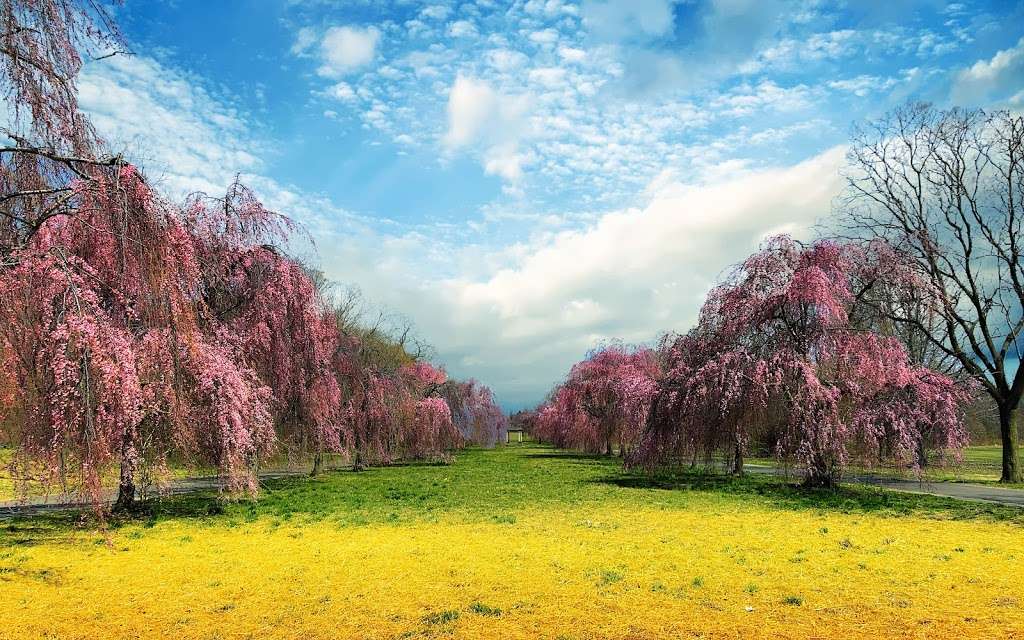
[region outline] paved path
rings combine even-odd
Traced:
[[[896,491],[925,494],[971,501],[977,501],[1024,507],[1024,490],[991,485],[953,482],[933,482],[870,476],[863,476],[850,479],[855,483],[869,485]],[[752,473],[767,474],[778,474],[779,470],[775,467],[760,465],[745,465],[744,469]]]

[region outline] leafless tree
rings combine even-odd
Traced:
[[[1024,213],[1024,117],[1013,113],[938,109],[926,104],[908,104],[855,131],[849,153],[848,190],[841,202],[839,224],[848,236],[885,239],[910,266],[908,273],[894,279],[874,296],[865,296],[881,319],[893,323],[917,359],[944,369],[953,366],[979,383],[998,407],[1002,447],[1002,482],[1024,481],[1017,453],[1019,404],[1024,387],[1024,368],[1015,366],[1021,355],[1020,333],[1024,327],[1024,264],[1022,258],[1021,218]]]

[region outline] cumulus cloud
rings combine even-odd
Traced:
[[[334,26],[326,31],[320,43],[321,65],[318,70],[318,74],[329,77],[340,77],[368,64],[373,61],[381,34],[376,27],[361,28],[348,26]]]
[[[334,84],[328,90],[328,95],[338,100],[347,102],[355,100],[357,97],[351,86],[347,83],[342,81]]]
[[[952,100],[960,105],[982,106],[991,101],[1008,101],[1012,106],[1024,89],[1024,38],[1021,38],[1014,47],[999,51],[991,59],[979,60],[969,67],[960,71],[957,75],[951,91]]]
[[[444,138],[446,146],[452,151],[467,147],[483,149],[483,162],[486,173],[499,176],[508,181],[518,180],[522,174],[522,168],[530,155],[520,151],[520,138],[524,135],[526,124],[527,101],[525,97],[504,95],[495,90],[488,82],[465,75],[458,75],[451,88],[447,106],[448,130]]]
[[[422,9],[419,15],[424,19],[439,20],[444,20],[450,13],[450,9],[444,5],[431,5]]]
[[[676,0],[584,0],[581,13],[587,26],[599,37],[617,39],[636,37],[650,37],[663,36],[673,30],[673,8]]]
[[[478,34],[477,28],[473,22],[466,20],[459,20],[449,24],[447,33],[450,37],[459,38],[467,38],[476,37]]]
[[[399,292],[386,298],[390,306],[417,310],[420,329],[430,338],[452,371],[458,375],[474,375],[493,385],[507,405],[531,404],[578,359],[599,342],[615,338],[638,342],[654,340],[664,330],[686,330],[693,322],[706,293],[727,266],[745,257],[766,237],[782,232],[807,237],[811,226],[830,211],[830,203],[842,186],[838,171],[845,151],[837,147],[794,166],[735,173],[714,183],[692,184],[662,179],[645,206],[607,212],[586,228],[540,237],[509,255],[507,264],[482,277],[471,270],[443,280],[411,286],[424,246],[392,259],[404,266],[389,276],[366,272],[376,291]],[[325,262],[332,269],[352,268],[331,255]],[[418,243],[400,245],[405,252]]]

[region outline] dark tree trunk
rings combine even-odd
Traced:
[[[925,437],[923,435],[918,438],[916,455],[917,459],[918,468],[923,469],[928,465],[928,461]]]
[[[360,429],[358,423],[353,426],[353,456],[352,471],[362,471],[364,467],[361,456],[361,448]],[[364,389],[361,406],[362,406],[363,415],[366,416],[368,412],[368,397]]]
[[[112,510],[119,512],[131,510],[134,505],[136,490],[135,477],[137,462],[137,454],[134,449],[134,431],[127,429],[122,440],[118,497]]]
[[[314,457],[312,469],[310,473],[310,477],[315,477],[321,472],[323,461],[323,455],[322,451],[317,451]]]
[[[819,453],[813,455],[807,465],[806,470],[806,475],[803,484],[808,487],[817,488],[834,488],[837,484],[839,479],[836,474],[836,469],[834,463]]]
[[[1019,412],[1016,408],[1012,409],[1001,404],[999,409],[1000,432],[1002,444],[1002,473],[1000,481],[1004,483],[1017,483],[1024,482],[1024,474],[1019,464],[1018,451],[1018,429],[1017,420]]]
[[[739,476],[743,475],[744,458],[741,443],[737,440],[735,443],[733,465],[731,472],[734,476]]]

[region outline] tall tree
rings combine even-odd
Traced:
[[[229,490],[255,490],[254,463],[275,445],[275,406],[296,403],[319,429],[318,408],[336,403],[315,401],[332,393],[320,349],[331,352],[329,332],[319,331],[318,309],[306,276],[270,245],[286,241],[292,225],[262,207],[249,191],[236,184],[213,207],[198,197],[181,209],[158,196],[135,167],[105,152],[78,106],[75,80],[85,54],[108,55],[123,43],[109,17],[94,0],[0,0],[0,84],[10,109],[2,134],[14,144],[0,149],[0,375],[5,378],[2,410],[6,439],[17,446],[15,464],[25,469],[40,461],[51,477],[78,476],[86,493],[99,507],[104,474],[119,466],[119,507],[134,501],[137,474],[144,465],[163,467],[170,452],[191,454],[220,466]],[[250,274],[273,273],[255,286]],[[281,397],[275,399],[269,384],[282,384]]]
[[[657,389],[660,367],[655,353],[649,348],[630,348],[620,345],[613,345],[592,351],[587,358],[573,366],[566,380],[553,393],[551,398],[538,413],[538,435],[556,444],[609,455],[613,454],[613,445],[618,444],[620,456],[635,444],[643,428],[651,399]]]
[[[859,329],[849,322],[858,300],[854,274],[865,268],[875,270],[874,254],[867,254],[860,246],[821,242],[805,248],[784,235],[773,239],[735,269],[724,283],[714,289],[702,309],[698,325],[687,335],[666,342],[666,372],[652,406],[646,432],[631,462],[652,467],[720,452],[731,459],[733,472],[741,473],[744,451],[756,437],[768,443],[780,459],[801,465],[808,485],[833,485],[853,460],[869,464],[888,458],[910,467],[918,466],[920,447],[957,451],[966,440],[960,411],[969,394],[949,377],[912,363],[899,339]]]
[[[886,239],[914,269],[898,278],[886,277],[888,293],[874,297],[874,311],[881,317],[896,323],[945,362],[950,362],[984,388],[998,408],[1002,450],[1002,482],[1024,482],[1018,455],[1020,402],[1024,387],[1024,367],[1019,366],[1024,318],[1024,270],[1021,223],[1024,212],[1024,116],[1004,111],[990,113],[952,109],[943,111],[926,104],[908,104],[855,131],[848,157],[851,165],[847,197],[838,223],[849,236]]]

